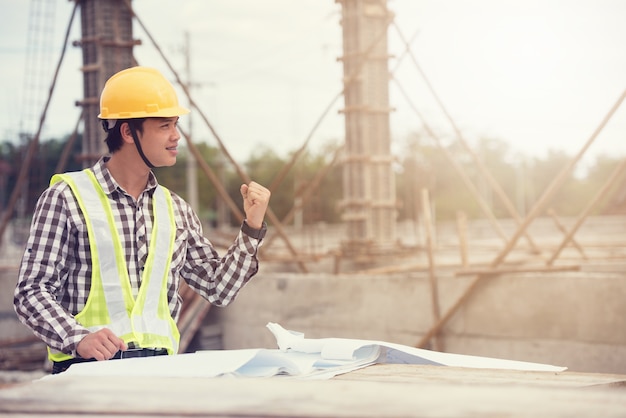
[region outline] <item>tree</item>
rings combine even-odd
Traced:
[[[51,178],[55,173],[58,163],[70,137],[68,134],[62,139],[51,138],[39,143],[29,168],[26,189],[22,191],[24,200],[17,216],[27,217],[33,212],[37,200],[44,189],[48,187]],[[5,141],[0,147],[0,158],[3,168],[3,181],[7,186],[0,195],[2,208],[6,206],[16,183],[29,145],[28,143],[16,145],[9,141]],[[76,158],[70,158],[64,171],[76,171],[82,169],[81,161]],[[81,139],[79,135],[74,142],[70,155],[79,155]]]
[[[197,158],[190,151],[188,147],[180,147],[180,153],[174,166],[170,167],[163,167],[154,169],[160,183],[189,201],[187,182],[187,165],[190,158]],[[218,209],[220,197],[214,184],[197,163],[196,176],[198,203],[197,214],[202,221],[214,223]],[[229,169],[218,148],[202,142],[195,145],[203,160],[226,187],[231,197],[237,202],[237,195],[227,185],[232,183],[233,169]]]
[[[600,155],[595,160],[594,165],[589,168],[583,183],[584,192],[582,194],[589,196],[589,199],[596,195],[600,189],[604,186],[614,171],[623,159],[613,157],[606,155]],[[593,214],[609,214],[626,213],[626,176],[622,175],[613,186],[604,200],[600,201],[594,209]]]
[[[528,168],[529,176],[531,180],[532,188],[537,192],[537,199],[539,199],[552,182],[571,161],[571,157],[563,151],[550,150],[545,158],[534,158],[531,162]],[[548,207],[554,209],[557,214],[564,216],[572,216],[578,214],[582,209],[590,197],[582,195],[581,181],[572,175],[563,184],[557,192],[548,203]],[[528,205],[534,205],[536,201],[530,201]]]

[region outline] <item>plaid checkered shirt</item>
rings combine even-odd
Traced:
[[[89,295],[92,268],[90,247],[84,217],[69,186],[62,181],[45,190],[38,200],[31,227],[31,232],[21,264],[14,296],[14,306],[19,319],[50,347],[76,357],[76,346],[89,331],[73,319],[84,307]],[[189,205],[176,194],[172,192],[176,229],[176,236],[168,280],[168,298],[170,311],[174,320],[178,320],[183,300],[178,292],[181,278],[192,288],[213,305],[224,306],[233,301],[239,291],[258,271],[257,251],[263,241],[247,235],[253,231],[244,223],[234,242],[221,258],[203,232],[200,221]],[[155,176],[151,173],[146,187],[137,200],[126,193],[116,182],[106,168],[107,157],[103,157],[91,168],[109,198],[121,240],[133,292],[136,297],[140,286],[142,270],[147,257],[152,226],[152,195],[158,184]]]

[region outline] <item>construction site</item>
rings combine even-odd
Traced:
[[[395,179],[389,86],[392,79],[387,36],[394,24],[394,12],[386,0],[336,0],[341,9],[342,56],[336,58],[343,66],[342,90],[332,102],[343,100],[341,114],[345,123],[343,142],[329,162],[303,189],[286,216],[280,217],[269,207],[267,214],[268,234],[259,253],[260,271],[229,307],[215,308],[187,286],[181,287],[183,306],[179,322],[181,354],[202,350],[234,350],[276,347],[276,343],[265,325],[274,322],[312,338],[342,338],[384,341],[433,351],[563,366],[568,370],[556,373],[421,365],[373,365],[323,381],[271,379],[202,379],[136,377],[120,381],[110,377],[50,379],[46,346],[18,321],[13,308],[13,293],[24,248],[11,237],[20,231],[15,215],[26,192],[47,109],[43,109],[38,130],[28,134],[28,150],[0,221],[0,390],[0,415],[23,416],[357,416],[626,416],[626,160],[624,156],[576,216],[559,216],[553,209],[554,200],[626,98],[626,91],[611,105],[586,141],[523,214],[467,141],[451,116],[442,109],[456,135],[455,142],[475,169],[471,176],[447,153],[449,169],[460,177],[482,216],[469,219],[460,206],[455,220],[438,221],[431,200],[436,190],[414,189],[414,218],[399,220]],[[75,0],[72,19],[81,23],[81,40],[65,40],[82,50],[80,117],[71,139],[82,133],[81,154],[72,156],[70,139],[57,170],[64,173],[67,160],[79,161],[88,168],[107,152],[98,118],[100,93],[107,78],[120,70],[137,65],[133,49],[150,45],[160,52],[191,110],[211,132],[223,158],[246,184],[251,180],[211,122],[211,115],[197,104],[183,73],[174,67],[143,23],[130,0]],[[320,182],[337,166],[342,174],[341,222],[302,224],[300,214],[308,199],[320,196]],[[232,220],[243,221],[241,206],[226,192],[215,167],[207,165],[188,131],[181,126],[182,140],[193,158],[193,168],[208,179]],[[206,224],[206,235],[222,253],[237,234],[238,227],[216,229]],[[308,146],[309,135],[275,177],[271,190],[295,167]],[[508,214],[498,217],[475,182],[477,176]],[[416,112],[432,142],[441,144],[436,131]],[[610,209],[598,214],[597,205],[608,202]],[[411,50],[408,40],[403,53],[410,62]],[[142,40],[137,39],[132,28],[142,28]],[[409,104],[418,99],[405,94]]]

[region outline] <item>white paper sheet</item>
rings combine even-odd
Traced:
[[[276,376],[306,379],[325,379],[376,363],[413,364],[427,364],[459,367],[558,372],[565,370],[565,367],[484,357],[444,353],[380,341],[336,338],[308,339],[300,332],[290,331],[275,323],[268,323],[267,328],[274,334],[279,349],[210,350],[172,356],[161,356],[97,362],[80,363],[73,365],[61,375],[86,376],[201,377],[271,377]]]

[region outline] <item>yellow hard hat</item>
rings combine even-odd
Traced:
[[[176,93],[170,82],[157,70],[152,68],[137,66],[120,71],[108,79],[101,94],[100,101],[100,113],[97,118],[104,119],[129,119],[151,117],[170,117],[188,114],[190,110],[179,106]]]

